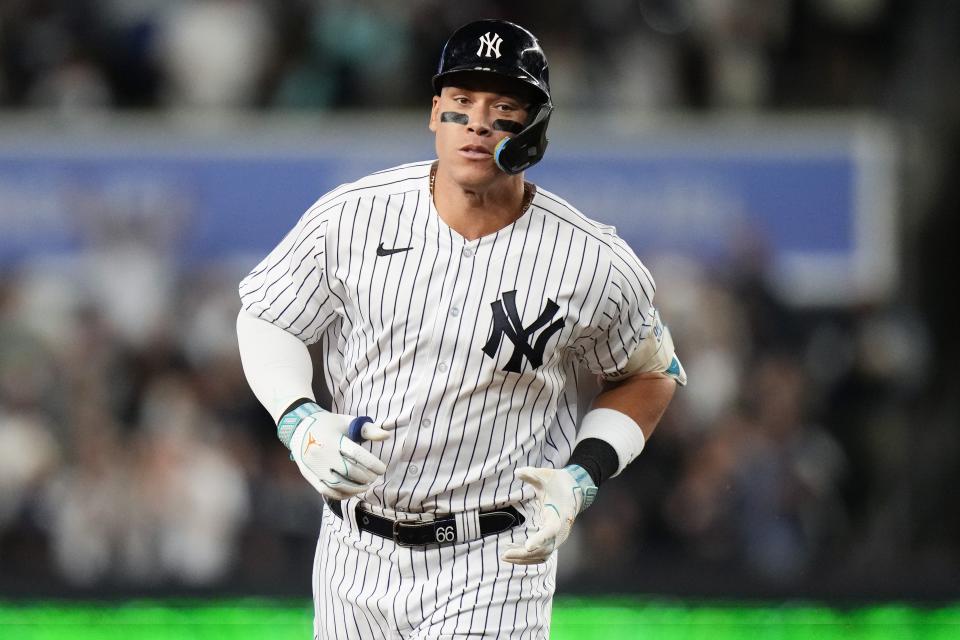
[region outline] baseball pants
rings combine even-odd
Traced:
[[[352,523],[325,509],[313,567],[314,640],[352,640],[385,639],[389,640],[456,639],[544,640],[548,639],[556,570],[556,553],[544,564],[520,566],[502,562],[499,557],[508,543],[526,540],[526,530],[534,521],[520,506],[527,523],[487,537],[446,546],[406,547],[359,529]]]

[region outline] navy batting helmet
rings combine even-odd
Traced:
[[[551,101],[547,60],[537,38],[523,27],[504,20],[480,20],[468,24],[455,31],[444,47],[437,73],[432,79],[436,95],[460,73],[488,73],[520,82],[534,98],[529,110],[530,116],[524,129],[513,137],[502,139],[493,155],[497,164],[506,173],[517,174],[542,159],[548,142],[546,132],[553,106]]]

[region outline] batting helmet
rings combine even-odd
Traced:
[[[553,106],[551,101],[547,60],[536,36],[518,25],[504,20],[480,20],[468,24],[455,31],[444,46],[437,73],[433,78],[433,86],[436,94],[459,73],[470,72],[488,73],[518,81],[531,90],[534,100],[529,110],[529,118],[524,129],[513,137],[503,139],[496,147],[494,157],[496,164],[509,175],[519,173],[542,159],[548,143],[546,132]]]

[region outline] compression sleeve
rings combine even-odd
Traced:
[[[292,403],[302,398],[315,399],[312,387],[313,366],[307,347],[299,338],[280,328],[245,311],[240,311],[237,321],[237,333],[242,365],[248,383],[256,397],[277,423]]]

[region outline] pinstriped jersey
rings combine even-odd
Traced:
[[[388,465],[385,475],[362,496],[369,507],[382,513],[446,513],[489,508],[532,498],[532,489],[512,477],[517,466],[563,467],[571,453],[578,421],[596,390],[596,377],[617,377],[643,340],[652,340],[654,282],[648,270],[611,227],[590,220],[559,197],[539,188],[523,216],[495,233],[469,241],[447,226],[435,210],[429,190],[430,160],[389,169],[339,187],[320,198],[267,257],[239,284],[243,309],[290,332],[308,344],[321,342],[328,387],[336,413],[369,416],[394,434],[389,440],[363,444]]]

